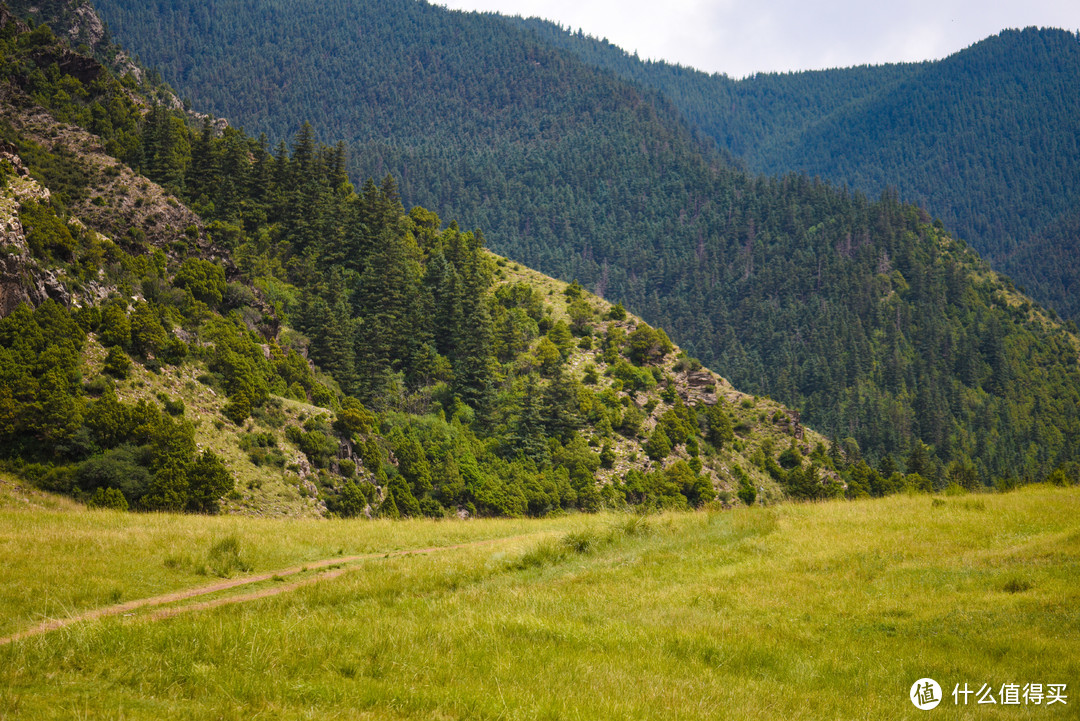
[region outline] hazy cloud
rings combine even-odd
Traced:
[[[1080,29],[1080,2],[1069,0],[903,0],[887,3],[847,0],[762,0],[752,3],[740,0],[546,0],[439,0],[437,4],[464,10],[495,11],[510,15],[539,16],[608,40],[644,58],[660,59],[739,77],[756,72],[807,69],[941,58],[1004,29],[1034,25]]]

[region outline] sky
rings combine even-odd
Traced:
[[[1080,0],[553,0],[430,0],[435,4],[462,10],[496,11],[504,14],[540,17],[609,41],[645,59],[659,59],[740,78],[757,72],[817,69],[889,62],[940,59],[1004,29],[1037,26],[1080,30]]]

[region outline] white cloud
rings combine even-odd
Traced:
[[[665,60],[738,77],[756,72],[807,69],[941,58],[1007,28],[1033,25],[1080,29],[1080,1],[1067,0],[896,0],[887,4],[866,0],[759,0],[753,4],[744,0],[617,0],[438,0],[438,4],[461,10],[499,11],[505,14],[542,17],[608,40],[642,57]]]

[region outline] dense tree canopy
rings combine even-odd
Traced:
[[[728,166],[659,93],[636,86],[525,25],[496,16],[453,13],[422,3],[382,0],[359,7],[340,1],[314,7],[276,2],[205,4],[184,0],[153,4],[103,0],[98,5],[118,36],[199,104],[276,139],[288,138],[309,117],[294,146],[300,176],[285,184],[280,154],[253,148],[269,219],[277,219],[293,244],[292,274],[316,256],[353,258],[340,248],[364,248],[372,236],[350,238],[340,223],[321,226],[297,211],[309,202],[341,203],[330,180],[320,196],[304,168],[350,168],[354,176],[394,174],[396,193],[358,194],[396,203],[396,194],[487,229],[494,249],[623,302],[742,387],[802,408],[805,421],[841,438],[852,437],[869,457],[906,454],[916,441],[927,443],[941,462],[972,458],[983,474],[1040,476],[1077,453],[1076,365],[1070,338],[1035,312],[927,216],[889,193],[877,202],[800,177],[755,178]],[[943,65],[858,69],[849,76],[830,75],[808,100],[768,123],[776,129],[826,110],[839,119],[853,93],[870,97],[883,81],[916,92],[916,75],[937,72],[942,88],[905,107],[904,94],[884,94],[880,118],[903,113],[943,124],[958,107],[956,92],[998,82],[980,75],[1001,45],[1068,63],[1062,47],[1076,45],[1072,34],[1008,33]],[[377,317],[356,331],[360,344],[319,351],[327,364],[362,369],[378,366],[407,379],[426,372],[427,346],[451,360],[457,390],[476,403],[483,393],[485,360],[462,347],[453,350],[424,330],[400,344]],[[433,257],[411,230],[379,252],[376,265],[352,268],[378,287],[374,267],[385,268],[398,288],[408,289],[434,271],[451,289],[468,285]],[[309,299],[309,329],[365,301],[344,275]],[[857,149],[878,147],[870,129],[841,153],[824,153],[840,162],[861,162]],[[339,147],[312,151],[312,137],[352,138],[348,164]],[[387,297],[397,318],[423,317],[405,294]],[[775,80],[791,98],[819,75]],[[319,58],[292,49],[316,44],[335,48]],[[1068,114],[1068,104],[1046,100],[1044,112]],[[463,316],[483,327],[488,321],[463,307]],[[1018,376],[1039,380],[1020,387],[1008,380]],[[231,204],[214,197],[215,214]],[[248,226],[258,215],[239,210]],[[311,256],[314,237],[325,246]]]

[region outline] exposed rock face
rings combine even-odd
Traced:
[[[76,78],[81,82],[88,85],[95,81],[102,75],[103,67],[97,61],[72,52],[64,52],[56,61],[61,72]]]
[[[84,2],[74,2],[72,10],[73,18],[70,26],[67,30],[67,35],[73,44],[84,43],[94,49],[105,37],[105,31],[104,24],[92,6]]]
[[[676,387],[683,401],[688,404],[702,403],[706,405],[715,405],[717,401],[716,389],[718,384],[724,381],[705,369],[697,371],[686,371],[676,374]]]
[[[48,202],[51,194],[33,179],[17,154],[15,148],[7,143],[0,143],[0,163],[8,175],[5,188],[0,193],[0,317],[6,316],[22,303],[38,304],[50,297],[48,288],[38,272],[37,264],[31,258],[23,227],[18,213],[22,203],[27,201]],[[62,287],[53,275],[50,285]]]
[[[36,304],[45,301],[38,294],[28,270],[27,265],[14,255],[6,255],[0,256],[0,317],[6,317],[22,303]]]
[[[115,56],[113,62],[116,69],[121,76],[131,74],[138,83],[143,82],[143,72],[141,68],[135,64],[126,52],[122,51]]]
[[[29,31],[29,27],[24,23],[13,15],[5,4],[0,4],[0,28],[7,26],[9,22],[16,22],[16,32],[20,33]]]

